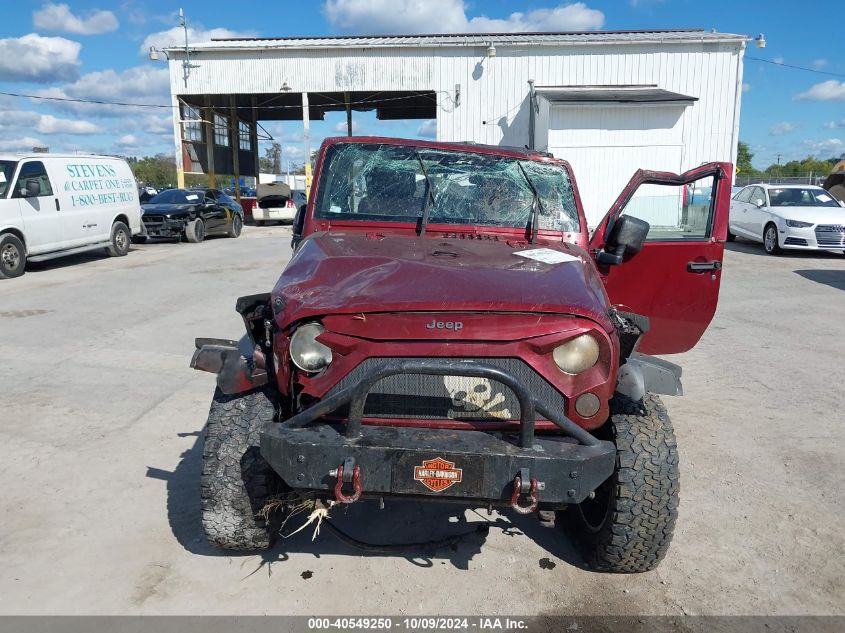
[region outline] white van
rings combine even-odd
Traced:
[[[21,276],[24,272],[26,261],[38,261],[105,247],[111,256],[123,256],[128,252],[132,236],[142,233],[141,213],[136,182],[129,166],[124,160],[104,156],[37,153],[29,155],[0,155],[0,279]]]

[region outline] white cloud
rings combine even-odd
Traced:
[[[137,137],[131,134],[127,134],[119,137],[115,143],[116,146],[124,148],[132,148],[138,146],[138,141]]]
[[[100,34],[115,31],[120,24],[112,11],[102,10],[94,10],[85,17],[79,17],[73,14],[67,4],[55,4],[47,1],[39,10],[33,12],[33,23],[36,28],[53,31],[58,31],[82,35],[89,35]]]
[[[433,139],[436,138],[437,126],[435,119],[430,119],[425,121],[421,124],[417,130],[417,136],[424,138],[429,138]]]
[[[184,30],[179,26],[166,30],[152,33],[145,38],[139,49],[140,54],[147,55],[151,47],[161,49],[173,46],[184,46]],[[247,32],[239,32],[224,28],[214,28],[206,30],[202,26],[188,27],[188,39],[191,44],[197,44],[201,42],[206,42],[214,38],[225,38],[248,37],[254,34]],[[162,60],[166,61],[163,55]]]
[[[821,69],[827,66],[829,62],[825,59],[821,58],[822,59],[817,59],[812,62],[813,67],[817,69]]]
[[[845,142],[837,138],[831,138],[822,140],[808,140],[804,141],[804,145],[812,154],[824,157],[831,156],[839,156],[845,149]]]
[[[831,101],[836,100],[845,101],[845,81],[841,82],[834,80],[829,80],[813,86],[807,91],[796,96],[796,100],[825,101]]]
[[[346,135],[347,131],[347,125],[346,121],[339,121],[333,128],[334,132],[341,134]],[[353,134],[358,133],[362,130],[361,126],[358,121],[353,119],[352,124],[352,130]]]
[[[749,83],[743,83],[741,88],[743,93],[746,93],[750,91],[751,89],[751,87]]]
[[[784,58],[779,56],[780,57],[775,57],[772,61],[776,64],[780,64],[778,65],[784,64],[785,61]]]
[[[48,88],[39,92],[40,96],[114,102],[156,104],[168,104],[170,100],[168,69],[148,65],[129,68],[120,72],[111,69],[85,74],[76,81],[59,87]],[[54,107],[71,112],[93,114],[103,116],[138,116],[145,113],[150,114],[149,110],[125,106],[107,105],[91,103],[55,102]],[[170,108],[163,108],[156,111],[170,114]]]
[[[845,119],[842,119],[838,121],[832,121],[825,123],[823,127],[830,129],[845,128]]]
[[[95,134],[101,131],[98,126],[88,121],[80,120],[75,120],[59,118],[48,114],[40,115],[40,119],[34,129],[43,134],[65,134],[82,135]]]
[[[797,127],[793,124],[788,122],[781,122],[773,125],[769,128],[769,134],[773,136],[778,136],[793,132]]]
[[[352,33],[429,33],[565,31],[581,31],[601,28],[604,23],[604,13],[590,8],[584,3],[560,4],[552,8],[535,9],[527,12],[515,12],[503,19],[494,19],[483,16],[469,18],[466,13],[467,3],[463,0],[326,0],[322,11],[330,24],[337,30]]]
[[[31,151],[33,147],[38,147],[46,145],[41,140],[33,137],[26,136],[24,137],[4,139],[0,139],[0,151],[9,152],[27,152]]]
[[[81,45],[77,42],[60,37],[45,37],[33,33],[16,38],[8,38],[0,39],[0,81],[24,81],[42,83],[78,78],[80,65],[79,54]]]

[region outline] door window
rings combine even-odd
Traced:
[[[746,187],[736,196],[735,201],[743,203],[748,203],[751,201],[751,197],[753,192],[754,187]]]
[[[712,175],[684,185],[646,184],[640,186],[624,207],[623,213],[647,221],[650,226],[647,241],[673,241],[702,240],[710,237],[713,223],[714,199],[714,178]]]
[[[25,189],[29,180],[35,180],[39,185],[39,197],[48,196],[52,196],[53,193],[50,181],[43,163],[39,161],[32,161],[23,164],[20,171],[16,184],[13,197],[22,198],[21,189]]]

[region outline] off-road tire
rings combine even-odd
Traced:
[[[205,238],[206,233],[205,230],[205,222],[200,218],[196,218],[195,220],[189,221],[185,227],[185,236],[187,241],[191,243],[201,243]]]
[[[648,394],[639,402],[617,393],[611,402],[611,418],[598,434],[616,444],[616,464],[614,474],[598,489],[594,500],[586,500],[561,515],[562,526],[585,548],[587,561],[591,568],[601,571],[620,573],[638,573],[654,569],[664,557],[670,545],[676,520],[679,501],[679,472],[677,446],[671,422],[664,406],[657,396]]]
[[[237,238],[240,236],[243,226],[243,222],[239,214],[235,214],[232,220],[232,225],[230,229],[227,233],[228,237],[233,238]]]
[[[106,249],[109,255],[113,257],[120,257],[124,256],[129,252],[131,241],[131,232],[129,228],[124,222],[116,221],[113,225],[111,231],[111,245]]]
[[[10,233],[0,234],[0,279],[14,278],[23,275],[25,271],[26,259],[26,251],[24,245],[16,235]]]
[[[769,223],[764,227],[763,238],[763,246],[764,252],[770,255],[777,255],[781,253],[781,249],[778,243],[777,228],[775,224]],[[766,243],[767,235],[771,228],[774,232],[774,241],[770,249]]]
[[[264,425],[274,420],[275,408],[267,391],[259,390],[228,396],[217,387],[212,401],[204,434],[201,481],[202,524],[207,540],[215,547],[234,550],[262,550],[272,545],[275,530],[258,514],[265,505],[269,497],[279,492],[281,482],[269,465],[260,455],[259,432]]]

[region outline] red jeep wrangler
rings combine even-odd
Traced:
[[[680,395],[680,367],[646,354],[674,354],[693,348],[713,316],[717,302],[731,184],[731,164],[712,162],[684,174],[638,171],[590,236],[571,167],[547,154],[523,149],[361,137],[326,139],[320,150],[311,197],[294,222],[294,254],[271,293],[237,299],[249,335],[240,342],[199,338],[191,366],[219,374],[204,437],[201,514],[209,542],[231,550],[268,548],[276,531],[261,511],[269,499],[299,495],[344,503],[398,497],[504,507],[553,519],[580,540],[595,569],[636,573],[654,568],[667,552],[677,514],[679,488],[678,453],[671,423],[656,393]]]

